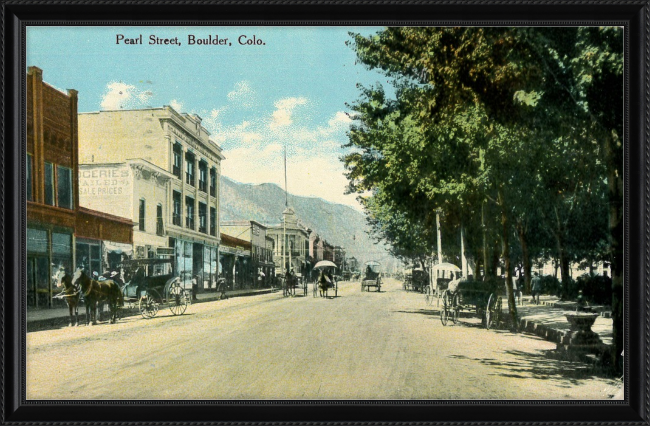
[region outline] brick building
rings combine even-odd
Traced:
[[[85,237],[86,241],[95,243],[98,248],[96,268],[100,273],[105,265],[101,257],[101,247],[104,242],[122,246],[125,251],[132,242],[132,223],[128,219],[102,215],[95,211],[78,208],[78,158],[77,91],[69,90],[65,93],[43,82],[43,71],[36,67],[29,67],[27,75],[26,158],[26,185],[25,189],[27,225],[26,234],[27,262],[27,304],[29,308],[51,307],[64,302],[52,300],[52,296],[60,290],[51,288],[53,271],[63,265],[71,274],[74,265],[79,263],[76,247]],[[94,266],[88,262],[84,267],[90,268]]]

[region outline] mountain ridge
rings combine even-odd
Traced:
[[[347,251],[347,257],[355,257],[361,262],[369,260],[377,260],[389,256],[382,244],[375,244],[367,233],[369,229],[364,214],[349,206],[328,201],[318,197],[297,196],[287,193],[288,205],[294,209],[296,216],[302,224],[318,234],[329,243],[335,246],[342,246]],[[269,226],[281,224],[282,214],[285,208],[285,191],[275,183],[248,184],[239,182],[222,175],[220,188],[221,204],[221,220],[254,220]]]

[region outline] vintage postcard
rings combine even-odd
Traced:
[[[26,305],[26,401],[76,400],[534,400],[623,400],[624,342],[623,184],[624,134],[624,27],[280,26],[66,26],[26,25],[25,103]]]

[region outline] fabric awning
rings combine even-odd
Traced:
[[[103,244],[105,252],[112,252],[120,254],[124,254],[128,256],[133,256],[133,249],[132,245],[123,243],[104,241]]]

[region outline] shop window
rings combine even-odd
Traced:
[[[215,236],[216,234],[216,210],[214,207],[210,207],[210,235]]]
[[[194,222],[194,201],[195,200],[190,197],[186,197],[185,203],[186,205],[186,227],[190,229],[195,229]]]
[[[173,151],[174,160],[173,167],[173,174],[180,179],[182,179],[181,173],[182,169],[182,146],[178,142],[174,144]]]
[[[181,226],[181,195],[178,191],[173,191],[173,224],[177,226]]]
[[[156,215],[156,231],[157,235],[161,236],[164,235],[163,210],[162,204],[158,204],[157,206]]]
[[[207,163],[204,161],[200,161],[199,164],[199,190],[204,191],[202,192],[207,192]]]
[[[207,208],[206,204],[199,202],[199,232],[206,233],[207,233]]]
[[[52,163],[45,162],[44,178],[45,182],[45,204],[54,206],[54,178],[53,167]]]
[[[141,231],[145,231],[145,221],[146,207],[146,203],[145,199],[140,199],[139,202],[139,230]]]
[[[31,154],[27,154],[26,175],[26,199],[29,201],[33,201],[33,158]]]
[[[35,253],[47,254],[48,250],[48,238],[47,231],[38,229],[28,228],[27,231],[27,251]]]
[[[72,173],[71,169],[61,166],[57,166],[57,206],[64,208],[71,209],[73,208],[72,185]]]
[[[216,196],[216,168],[212,167],[210,171],[210,195],[214,197]]]

